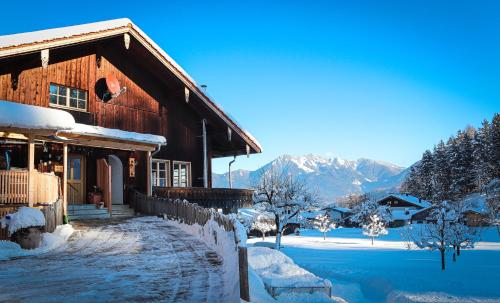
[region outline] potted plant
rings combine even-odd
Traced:
[[[98,187],[94,185],[92,189],[88,194],[88,203],[91,204],[95,204],[97,208],[102,202],[102,196],[103,198],[102,190]]]

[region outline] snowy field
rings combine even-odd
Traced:
[[[362,235],[361,228],[346,228],[329,231],[324,241],[321,233],[314,230],[304,230],[300,236],[289,235],[283,238],[283,252],[293,259],[295,263],[320,277],[328,279],[333,283],[332,295],[350,302],[500,302],[500,238],[495,228],[482,230],[482,238],[474,250],[464,250],[456,263],[452,262],[451,253],[447,255],[447,268],[444,273],[440,270],[439,252],[416,249],[408,250],[405,241],[401,240],[400,229],[389,229],[389,234],[378,238],[372,247],[371,240]],[[262,242],[261,238],[249,239],[249,243]],[[266,237],[266,241],[274,241],[274,237]]]

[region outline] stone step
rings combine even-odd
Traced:
[[[104,214],[80,215],[74,215],[68,214],[70,221],[84,220],[95,219],[107,219],[111,217],[109,213],[104,213]]]
[[[77,209],[69,210],[68,208],[68,214],[80,215],[84,215],[89,214],[87,215],[100,214],[108,213],[108,210],[105,208],[101,209],[97,209],[93,208],[95,209]]]
[[[79,209],[96,209],[96,205],[94,204],[69,204],[68,206],[68,210]]]

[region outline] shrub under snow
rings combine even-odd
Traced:
[[[35,227],[41,227],[45,226],[45,218],[43,214],[40,210],[36,208],[26,207],[22,206],[15,213],[7,215],[2,221],[2,227],[8,224],[8,232],[10,236],[20,229],[24,228]]]

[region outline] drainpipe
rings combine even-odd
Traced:
[[[230,161],[229,164],[228,176],[229,186],[230,190],[232,187],[232,181],[231,170],[231,166],[236,160],[236,155],[235,155],[233,160]]]
[[[207,188],[208,188],[208,168],[207,149],[207,143],[206,124],[206,119],[204,119],[202,120],[203,142],[203,173],[204,187]]]

